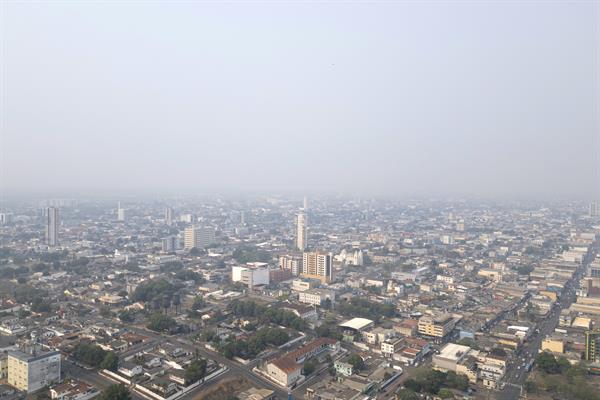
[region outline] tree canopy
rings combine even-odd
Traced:
[[[150,301],[154,299],[161,299],[165,296],[170,298],[173,294],[178,288],[164,279],[154,279],[142,283],[138,286],[133,294],[133,301]]]
[[[198,359],[191,362],[185,369],[184,376],[185,384],[189,385],[203,378],[206,374],[207,364],[206,360],[202,359]]]
[[[290,311],[267,306],[259,304],[253,301],[233,300],[228,307],[233,314],[239,317],[256,317],[262,323],[271,323],[295,329],[300,331],[305,330],[307,326],[306,322]]]
[[[98,398],[100,400],[131,400],[131,395],[128,389],[124,385],[120,384],[113,384],[103,391]]]
[[[148,320],[147,328],[157,332],[163,332],[167,333],[176,331],[178,328],[176,321],[172,318],[164,314],[156,313],[150,316]]]
[[[358,297],[353,297],[348,301],[344,301],[337,303],[336,308],[337,311],[342,314],[351,317],[360,317],[378,320],[381,316],[392,317],[396,314],[396,310],[393,304],[383,304],[372,302],[364,298]]]
[[[89,366],[97,368],[108,369],[112,371],[116,371],[118,367],[118,357],[113,352],[109,352],[96,345],[91,344],[79,343],[72,352],[72,356],[77,360]]]

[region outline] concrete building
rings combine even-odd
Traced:
[[[305,212],[297,213],[296,220],[296,249],[303,251],[307,248],[307,218]]]
[[[124,208],[122,208],[120,202],[118,203],[117,214],[117,221],[124,222],[126,217],[125,218],[126,213]]]
[[[497,388],[506,371],[506,360],[496,356],[492,356],[484,352],[472,349],[469,347],[453,343],[449,343],[441,349],[439,354],[433,355],[432,360],[433,368],[442,371],[453,371],[459,374],[465,375],[471,383],[476,383],[479,378],[485,387],[493,389]]]
[[[201,249],[205,248],[215,242],[215,229],[208,227],[202,227],[192,226],[185,229],[184,234],[184,247],[187,251],[193,248]]]
[[[88,400],[100,394],[100,391],[92,386],[84,382],[71,380],[71,381],[62,383],[51,388],[50,393],[52,400]]]
[[[174,212],[173,208],[169,207],[166,207],[165,210],[164,220],[166,225],[172,225],[174,220]]]
[[[346,376],[351,376],[353,373],[353,365],[342,361],[337,359],[334,363],[334,368],[336,372],[337,373]]]
[[[470,347],[453,343],[449,343],[441,349],[439,354],[434,354],[432,358],[432,364],[434,369],[445,371],[453,371],[467,376],[470,382],[475,383],[477,380],[477,358],[479,352],[470,348]]]
[[[13,215],[12,213],[0,213],[0,225],[6,225],[12,223]]]
[[[58,208],[52,207],[48,207],[46,210],[46,228],[45,232],[46,244],[49,246],[54,246],[58,245],[59,235],[58,236],[59,216],[59,212]]]
[[[329,283],[333,281],[333,257],[332,253],[316,252],[304,252],[303,255],[302,276],[307,278],[318,279],[323,283]]]
[[[345,332],[349,332],[353,334],[359,333],[363,332],[374,325],[374,321],[369,319],[356,317],[339,324],[339,325]]]
[[[8,352],[8,384],[20,390],[30,393],[38,390],[50,384],[59,382],[61,375],[61,359],[60,352],[56,351],[44,352],[39,352],[31,354],[18,350],[13,350]]]
[[[547,337],[549,338],[545,338],[542,342],[541,349],[543,351],[549,351],[555,353],[564,353],[565,349],[565,340],[561,338]]]
[[[293,386],[301,377],[302,364],[309,358],[317,356],[326,351],[336,352],[341,349],[338,341],[328,338],[319,338],[303,346],[272,361],[267,364],[267,373],[268,377],[280,385],[286,387]]]
[[[308,290],[299,292],[299,302],[316,306],[321,306],[325,304],[329,300],[334,307],[335,297],[335,292],[327,290],[321,289],[310,289]]]
[[[181,216],[179,218],[181,222],[190,223],[192,223],[197,220],[196,219],[195,215],[191,214],[188,213],[188,214],[179,215]]]
[[[279,256],[279,268],[283,270],[289,270],[293,276],[297,276],[301,273],[302,269],[302,256],[298,254],[299,255],[283,255]]]
[[[294,362],[293,360],[286,357],[281,357],[267,364],[267,373],[270,379],[271,379],[281,386],[286,387],[290,387],[300,379],[301,375],[302,365]]]
[[[177,236],[173,235],[172,235],[162,239],[162,251],[168,253],[176,251],[178,247],[178,240]]]
[[[592,217],[596,217],[600,215],[600,208],[598,204],[598,202],[594,201],[589,204],[589,216]]]
[[[396,338],[394,339],[388,339],[382,342],[381,343],[381,354],[387,357],[391,357],[402,348],[404,347],[404,338]]]
[[[232,266],[232,282],[240,282],[249,287],[252,287],[258,285],[269,285],[270,281],[270,273],[268,264],[264,263],[254,263],[258,265],[249,264],[242,266]]]
[[[418,332],[424,335],[433,337],[442,338],[446,337],[454,328],[456,322],[452,315],[448,314],[441,314],[436,316],[432,316],[426,315],[421,317],[418,322]]]
[[[600,362],[600,328],[592,331],[587,331],[585,334],[585,359],[588,361]]]
[[[317,287],[317,282],[319,281],[313,280],[296,279],[292,281],[292,290],[299,292],[301,292],[309,290]]]

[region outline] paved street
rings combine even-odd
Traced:
[[[594,259],[594,254],[598,247],[597,243],[593,249],[587,256],[575,275],[565,286],[558,306],[554,307],[548,316],[538,324],[539,334],[534,333],[530,338],[526,345],[518,354],[517,361],[507,367],[507,384],[505,388],[497,394],[496,398],[500,400],[513,400],[519,398],[522,385],[527,380],[528,373],[523,366],[523,358],[526,363],[535,358],[540,349],[543,338],[552,333],[558,324],[560,314],[563,309],[568,309],[576,299],[575,291],[578,286],[582,275],[587,267]]]

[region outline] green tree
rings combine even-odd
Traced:
[[[560,370],[559,365],[554,355],[548,352],[540,352],[536,358],[536,362],[538,369],[549,374],[557,374]]]
[[[467,337],[463,337],[458,343],[462,345],[468,346],[473,349],[476,350],[480,349],[474,339]]]
[[[534,269],[535,268],[531,265],[524,265],[517,268],[517,270],[518,274],[523,275],[529,275]]]
[[[131,400],[131,395],[128,389],[124,385],[120,384],[113,384],[103,391],[98,398],[100,400]]]
[[[359,371],[363,369],[364,367],[364,362],[362,358],[362,357],[356,353],[354,353],[349,356],[347,362],[353,366],[353,370],[355,371]]]
[[[107,352],[98,346],[90,344],[80,343],[73,349],[72,356],[77,360],[92,367],[99,367],[103,361],[105,357]]]
[[[206,360],[202,359],[198,359],[193,361],[189,364],[185,370],[184,374],[184,378],[186,386],[191,384],[203,378],[206,374],[207,364]]]
[[[155,313],[149,317],[148,321],[147,328],[157,332],[171,332],[176,330],[177,326],[176,321],[172,318],[166,315],[158,313]]]
[[[105,306],[101,306],[99,310],[100,315],[105,318],[108,318],[112,316],[112,313],[109,307]]]
[[[179,288],[163,279],[155,279],[144,282],[138,286],[133,294],[133,301],[151,301],[154,299],[160,299],[162,300],[165,295],[170,298]]]
[[[452,399],[454,398],[454,394],[451,390],[443,388],[438,391],[438,396],[443,399]]]
[[[101,363],[100,364],[100,368],[102,369],[106,369],[115,372],[118,370],[118,358],[116,354],[112,352],[107,352],[104,357]]]
[[[494,347],[490,352],[490,354],[503,357],[507,355],[506,351],[503,348],[499,347]]]
[[[51,311],[51,307],[49,303],[43,299],[38,297],[33,300],[33,301],[31,305],[31,309],[33,312],[42,313],[49,312]]]
[[[136,311],[132,310],[123,310],[119,312],[118,317],[122,322],[126,322],[130,323],[134,321],[135,321],[135,317],[137,313]]]
[[[408,389],[413,392],[421,392],[422,388],[422,386],[421,382],[416,379],[412,378],[409,378],[404,382],[404,386]]]
[[[537,391],[537,383],[531,380],[527,380],[524,384],[524,389],[527,393],[531,394],[532,393],[536,393]]]
[[[412,390],[407,388],[402,388],[404,389],[400,389],[397,393],[397,396],[398,400],[418,400],[419,398],[417,394]]]
[[[261,249],[257,249],[250,247],[246,246],[237,248],[233,253],[233,257],[240,263],[244,264],[248,262],[269,262],[273,259],[271,255],[268,251]]]
[[[313,359],[309,359],[304,363],[303,368],[304,375],[307,376],[311,374],[315,371],[316,367],[316,364],[314,360]]]

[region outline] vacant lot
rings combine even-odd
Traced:
[[[249,381],[243,378],[232,378],[224,380],[201,391],[194,398],[194,400],[224,400],[228,398],[228,396],[232,396],[241,391],[249,389],[252,386]]]

